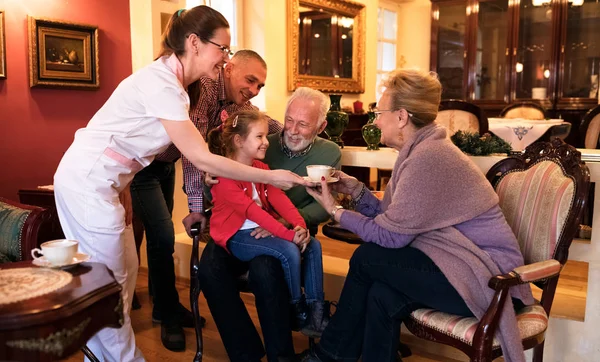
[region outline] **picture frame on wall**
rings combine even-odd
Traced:
[[[98,40],[98,27],[94,26],[33,17],[28,16],[29,44],[29,63],[30,87],[65,88],[94,90],[100,87],[99,73]]]
[[[6,55],[5,28],[4,11],[0,10],[0,79],[6,78]]]

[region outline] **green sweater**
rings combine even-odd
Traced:
[[[268,135],[269,146],[264,161],[271,169],[282,169],[289,170],[301,176],[307,176],[306,166],[311,165],[329,165],[338,169],[340,168],[341,158],[341,152],[339,146],[333,142],[319,137],[316,138],[312,147],[308,153],[302,156],[291,158],[287,157],[283,152],[280,145],[281,133]],[[301,215],[304,219],[312,235],[316,234],[317,230],[319,224],[330,218],[328,211],[324,210],[313,197],[309,195],[303,187],[297,186],[285,192],[292,202],[298,209]]]

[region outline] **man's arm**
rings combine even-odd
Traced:
[[[205,140],[211,126],[209,123],[209,114],[214,110],[217,105],[218,84],[211,79],[205,78],[200,78],[200,98],[197,104],[190,112],[190,118]],[[184,191],[188,198],[188,207],[191,212],[203,213],[203,184],[204,172],[198,169],[184,156],[182,156],[182,166],[184,181]]]

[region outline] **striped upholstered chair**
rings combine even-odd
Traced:
[[[456,347],[468,355],[472,361],[491,361],[502,354],[499,341],[495,337],[499,316],[511,286],[530,282],[542,289],[541,301],[533,305],[527,306],[517,312],[517,319],[524,349],[534,348],[534,361],[542,362],[545,334],[560,272],[567,260],[569,247],[578,228],[580,215],[589,187],[589,170],[581,160],[581,154],[573,147],[556,138],[551,142],[537,142],[528,147],[522,155],[507,158],[499,162],[490,169],[487,176],[498,194],[502,211],[518,239],[526,264],[509,273],[491,278],[488,285],[496,291],[493,301],[481,320],[453,315],[430,309],[417,309],[405,323],[408,329],[417,336]]]

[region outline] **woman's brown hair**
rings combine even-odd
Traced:
[[[217,128],[210,131],[207,137],[208,146],[211,153],[227,157],[232,157],[235,153],[236,150],[234,142],[234,136],[239,135],[244,141],[249,134],[251,125],[258,122],[268,122],[266,115],[258,111],[250,110],[245,110],[243,111],[238,111],[227,118],[222,125]]]
[[[162,36],[161,52],[158,57],[174,54],[181,57],[185,52],[185,41],[190,34],[196,34],[202,43],[208,43],[213,37],[216,30],[222,28],[229,28],[229,23],[221,13],[207,6],[201,5],[187,10],[177,10],[171,17]],[[192,108],[197,102],[200,90],[199,81],[197,80],[188,86],[188,93],[192,102]]]
[[[221,13],[207,6],[201,5],[187,10],[177,10],[171,17],[162,36],[162,40],[160,56],[175,54],[179,57],[185,53],[185,41],[190,34],[195,34],[204,43],[208,43],[213,37],[216,30],[222,28],[229,28],[229,23]]]

